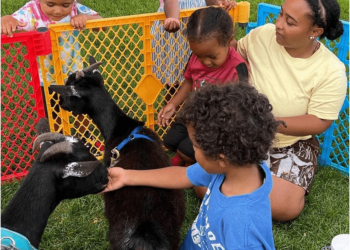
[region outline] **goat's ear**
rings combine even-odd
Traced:
[[[58,94],[66,96],[73,96],[81,98],[81,97],[80,93],[76,90],[75,86],[69,85],[50,85],[49,88],[51,90],[58,93]]]
[[[90,65],[91,65],[97,62],[95,58],[92,56],[91,57],[90,55],[89,60]]]
[[[45,118],[40,118],[37,124],[36,125],[36,130],[38,135],[39,135],[50,132],[49,124],[47,119]]]
[[[63,174],[62,178],[66,178],[71,176],[74,177],[85,177],[92,173],[95,168],[99,166],[103,166],[101,162],[97,161],[88,161],[84,162],[73,162],[65,166],[63,170]]]

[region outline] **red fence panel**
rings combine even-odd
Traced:
[[[36,136],[35,130],[34,126],[41,117],[45,117],[44,105],[41,91],[39,73],[38,69],[37,56],[51,53],[51,44],[48,30],[44,28],[43,32],[36,31],[13,34],[13,37],[1,36],[1,135],[1,182],[13,178],[19,178],[26,175],[31,165],[35,158],[32,149],[32,144]]]

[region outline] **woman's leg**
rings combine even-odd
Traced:
[[[305,194],[305,190],[301,187],[281,178],[272,175],[273,182],[273,186],[272,190],[270,194],[271,207],[272,211],[272,219],[278,221],[286,221],[294,219],[299,216],[304,207]]]
[[[290,146],[282,148],[273,148],[269,153],[269,158],[266,163],[270,166],[273,181],[273,185],[270,197],[273,220],[282,221],[286,221],[294,219],[299,216],[304,207],[305,197],[310,191],[312,182],[316,173],[318,162],[317,160],[318,156],[319,146],[317,138],[313,137],[307,140],[299,141]]]

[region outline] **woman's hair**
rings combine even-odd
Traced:
[[[269,149],[272,145],[278,125],[284,123],[281,121],[276,121],[272,113],[272,108],[266,96],[260,93],[251,85],[246,82],[236,84],[232,84],[221,86],[209,84],[192,93],[186,101],[177,118],[185,124],[194,128],[194,138],[199,148],[203,150],[205,156],[210,157],[215,160],[218,159],[219,155],[223,154],[229,162],[241,166],[248,164],[258,164],[267,159],[267,154]]]
[[[232,19],[226,11],[221,8],[211,7],[199,9],[192,13],[187,24],[187,37],[190,42],[197,42],[197,43],[211,39],[216,38],[220,46],[229,46],[230,41],[233,36],[233,23]]]
[[[313,22],[313,24],[319,27],[324,29],[323,33],[320,37],[321,39],[325,37],[331,40],[336,39],[342,35],[344,31],[342,22],[339,20],[340,14],[340,8],[337,0],[305,0],[309,6],[311,10],[310,18]]]

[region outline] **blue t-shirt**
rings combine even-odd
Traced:
[[[208,187],[207,191],[201,205],[199,213],[192,225],[181,246],[181,250],[202,249],[228,250],[241,249],[275,249],[272,230],[272,225],[271,208],[269,194],[272,188],[272,180],[269,168],[265,163],[260,164],[266,175],[263,185],[252,193],[248,194],[227,197],[221,193],[220,189],[225,177],[223,174],[218,175],[206,173],[200,165],[197,163],[187,168],[187,175],[190,181],[196,186],[204,186]]]

